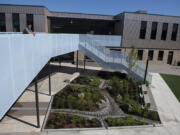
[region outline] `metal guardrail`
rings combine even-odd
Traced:
[[[144,79],[145,71],[145,66],[139,62],[136,62],[134,67],[132,68],[132,72],[134,72],[135,73],[130,73],[130,71],[128,71],[128,66],[130,63],[130,59],[127,53],[122,51],[118,52],[113,50],[108,49],[105,47],[103,47],[108,45],[106,44],[102,44],[101,41],[102,40],[104,40],[104,42],[102,43],[108,43],[107,41],[111,41],[112,38],[111,37],[107,40],[106,39],[105,37],[101,37],[99,41],[98,38],[90,35],[82,35],[80,38],[80,45],[84,47],[85,49],[83,50],[85,54],[88,53],[87,50],[90,52],[91,52],[95,55],[93,56],[97,56],[96,58],[94,57],[94,59],[100,58],[103,62],[107,64],[108,62],[108,68],[111,69],[120,69],[124,67],[124,71],[125,69],[129,74],[133,75],[133,77],[137,79],[142,80]],[[147,72],[147,81],[150,82],[152,81],[152,76],[150,72]],[[105,64],[101,65],[104,66],[105,66]],[[121,64],[122,66],[119,65]],[[114,36],[113,38],[115,38]],[[92,55],[91,57],[93,57]],[[116,66],[118,67],[115,67]]]

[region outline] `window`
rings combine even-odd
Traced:
[[[6,28],[5,17],[5,13],[0,13],[0,32],[6,32]]]
[[[12,14],[13,26],[13,32],[20,32],[20,25],[19,18],[19,14],[15,13]]]
[[[173,24],[173,28],[171,38],[171,40],[176,41],[177,37],[178,28],[178,24]]]
[[[162,61],[163,60],[164,52],[165,51],[159,51],[158,58],[159,61]]]
[[[161,36],[161,40],[166,40],[168,28],[168,23],[163,23],[162,33]]]
[[[27,14],[26,17],[27,21],[26,19],[27,23],[27,25],[30,24],[32,25],[32,31],[34,31],[34,27],[33,18],[33,14]]]
[[[138,60],[142,60],[143,58],[143,50],[138,50]]]
[[[154,51],[153,50],[149,50],[148,55],[149,60],[153,60]]]
[[[121,49],[112,49],[112,48],[109,50],[116,51],[121,51]]]
[[[157,29],[158,23],[156,22],[152,22],[151,35],[151,39],[154,39],[155,41],[156,37]]]
[[[141,39],[145,39],[146,33],[147,21],[141,21],[141,25],[139,38]]]

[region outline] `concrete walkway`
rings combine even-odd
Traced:
[[[34,135],[35,133],[40,134],[41,128],[38,128],[34,127],[37,125],[36,121],[36,112],[35,101],[34,84],[33,86],[29,87],[15,104],[8,113],[9,116],[5,116],[5,117],[0,123],[0,135],[11,134],[31,134],[31,133]],[[39,82],[38,85],[39,98],[40,120],[41,127],[43,123],[46,113],[51,97],[47,94],[49,94],[49,82],[48,78],[45,78],[45,79]],[[77,73],[72,74],[62,73],[55,73],[55,74],[51,76],[52,84],[51,82],[52,90],[52,94],[56,93],[68,84],[63,81],[66,79],[70,79],[77,75]]]
[[[149,65],[149,70],[154,73],[168,74],[175,75],[180,75],[180,66],[175,66],[164,64],[166,65]]]
[[[168,86],[159,74],[155,73],[153,73],[153,77],[151,89],[154,99],[156,103],[157,107],[162,123],[166,125],[167,124],[180,124],[180,104],[179,102]]]

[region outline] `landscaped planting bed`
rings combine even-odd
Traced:
[[[46,126],[47,129],[70,128],[77,128],[102,127],[101,122],[105,122],[109,127],[122,126],[127,126],[146,125],[150,124],[148,119],[155,120],[154,122],[160,121],[158,113],[156,111],[152,111],[148,108],[143,106],[141,93],[138,87],[142,85],[141,81],[140,83],[131,78],[127,75],[123,73],[115,72],[111,72],[101,71],[98,73],[98,77],[94,76],[88,76],[82,75],[74,80],[62,90],[55,95],[52,104],[52,109],[47,121]],[[121,116],[117,119],[115,115],[117,113]],[[79,113],[76,115],[69,115],[73,113]],[[143,118],[147,118],[143,121],[139,121]],[[81,117],[82,114],[87,117]],[[128,118],[125,114],[129,114]],[[103,82],[100,88],[99,85]],[[139,115],[140,120],[137,119]],[[94,119],[87,119],[92,117]]]
[[[142,85],[141,84],[140,82],[136,82],[134,79],[127,77],[124,78],[126,79],[117,78],[119,77],[115,76],[108,80],[107,86],[108,84],[108,90],[111,95],[118,104],[119,106],[125,113],[137,115],[139,116],[153,120],[160,121],[159,117],[157,112],[155,111],[148,110],[148,108],[146,107],[142,107],[141,103],[141,99],[139,95],[138,86]]]
[[[53,101],[52,108],[59,109],[64,109],[62,108],[70,109],[74,109],[84,111],[97,111],[99,108],[98,103],[105,102],[105,98],[104,97],[100,91],[101,90],[96,90],[92,88],[79,86],[80,85],[68,85],[68,86],[63,89],[63,90],[56,94]]]
[[[114,98],[115,96],[117,100],[118,99],[118,95],[116,94],[119,94],[124,97],[127,95],[129,96],[129,98],[138,102],[140,102],[139,99],[139,95],[138,86],[141,84],[139,83],[134,80],[130,78],[131,79],[119,79],[119,78],[115,76],[113,77],[108,81],[108,85],[112,87],[111,88],[109,91],[110,93]]]
[[[101,125],[100,121],[94,118],[93,119],[89,119],[79,116],[67,114],[59,113],[51,113],[49,116],[48,120],[45,127],[47,129],[52,129],[69,128],[90,128],[90,127],[92,128],[101,127]]]
[[[89,86],[98,87],[99,86],[101,82],[99,77],[93,76],[80,76],[71,82],[74,84],[89,85]]]
[[[129,116],[130,117],[120,118],[115,118],[109,117],[105,119],[105,120],[108,125],[108,126],[112,127],[119,126],[131,126],[144,125],[148,125],[148,123],[145,123],[147,122],[137,120]]]

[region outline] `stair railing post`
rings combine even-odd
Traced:
[[[39,111],[39,104],[38,91],[37,78],[36,76],[35,81],[35,96],[36,104],[36,108],[37,122],[37,128],[40,128],[40,124]]]
[[[144,84],[146,84],[146,79],[148,67],[149,61],[149,57],[146,62],[146,67],[144,77]]]
[[[76,71],[78,71],[78,52],[77,50],[76,62]]]
[[[48,65],[49,65],[49,76],[48,74],[49,80],[49,96],[51,96],[51,70],[50,61]]]
[[[85,68],[86,60],[86,56],[84,56],[84,70],[85,72]]]

